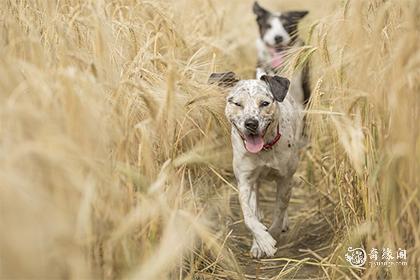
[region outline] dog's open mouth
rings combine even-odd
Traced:
[[[271,51],[279,52],[284,51],[286,50],[287,46],[283,44],[272,44],[274,45],[266,43],[267,48]]]
[[[248,152],[253,153],[257,153],[261,151],[263,149],[264,145],[264,140],[262,135],[255,134],[251,134],[249,135],[245,135],[244,140],[245,147]]]
[[[255,154],[259,152],[264,149],[265,144],[264,141],[264,137],[266,132],[271,124],[271,122],[269,122],[269,123],[265,128],[262,133],[248,133],[244,134],[240,131],[234,123],[234,126],[242,139],[245,147],[248,152]]]

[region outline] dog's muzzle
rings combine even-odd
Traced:
[[[259,125],[260,125],[258,120],[254,118],[250,118],[246,120],[245,119],[244,126],[245,130],[243,134],[238,128],[238,131],[244,143],[244,145],[247,151],[251,153],[257,153],[261,151],[263,149],[264,145],[264,141],[263,136],[264,138],[265,131],[260,133],[259,130]]]
[[[245,127],[250,134],[257,134],[258,129],[259,125],[259,123],[257,119],[247,119],[244,124]]]
[[[279,130],[279,124],[277,127],[277,132],[275,137],[272,141],[268,143],[264,143],[264,137],[266,132],[268,128],[271,124],[271,122],[269,123],[262,133],[258,133],[258,128],[259,124],[258,120],[250,119],[246,121],[244,125],[246,129],[246,133],[242,133],[234,124],[234,126],[242,139],[246,150],[251,153],[255,154],[263,150],[269,150],[280,140],[281,134]]]

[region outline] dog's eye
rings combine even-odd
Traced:
[[[235,102],[233,99],[233,97],[229,97],[231,98],[228,98],[227,102],[228,100],[228,104],[229,103],[239,107],[242,107],[242,104],[238,102]]]
[[[270,102],[264,101],[260,103],[260,107],[266,107],[271,104],[270,103]]]
[[[269,29],[273,26],[271,24],[266,24],[266,29]]]

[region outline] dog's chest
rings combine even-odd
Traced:
[[[272,150],[263,151],[256,155],[251,155],[240,148],[235,144],[240,144],[238,140],[233,146],[234,150],[234,161],[233,159],[234,168],[237,173],[251,174],[258,177],[264,176],[267,179],[272,178],[269,180],[281,177],[287,177],[294,173],[297,167],[298,161],[298,153],[295,147],[289,147],[286,139],[281,139]]]
[[[280,143],[282,144],[272,150],[265,151],[259,155],[254,163],[256,166],[262,170],[262,173],[266,173],[265,176],[271,176],[275,177],[282,176],[287,176],[291,173],[294,173],[295,169],[296,169],[298,160],[297,153],[294,148],[289,147],[284,143]]]

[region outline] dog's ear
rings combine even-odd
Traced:
[[[255,3],[254,1],[253,10],[254,14],[258,16],[256,17],[263,17],[269,13],[268,11],[260,6],[257,1]]]
[[[285,17],[291,22],[293,22],[297,23],[309,13],[309,11],[303,10],[301,11],[290,11],[283,13],[284,17]]]
[[[227,87],[233,87],[239,80],[234,72],[221,72],[219,73],[212,73],[209,78],[208,83],[211,84],[217,84],[218,86]]]
[[[265,81],[268,85],[272,93],[275,100],[279,102],[282,102],[286,96],[289,88],[290,82],[287,78],[276,76],[263,75],[260,79],[263,81]]]

